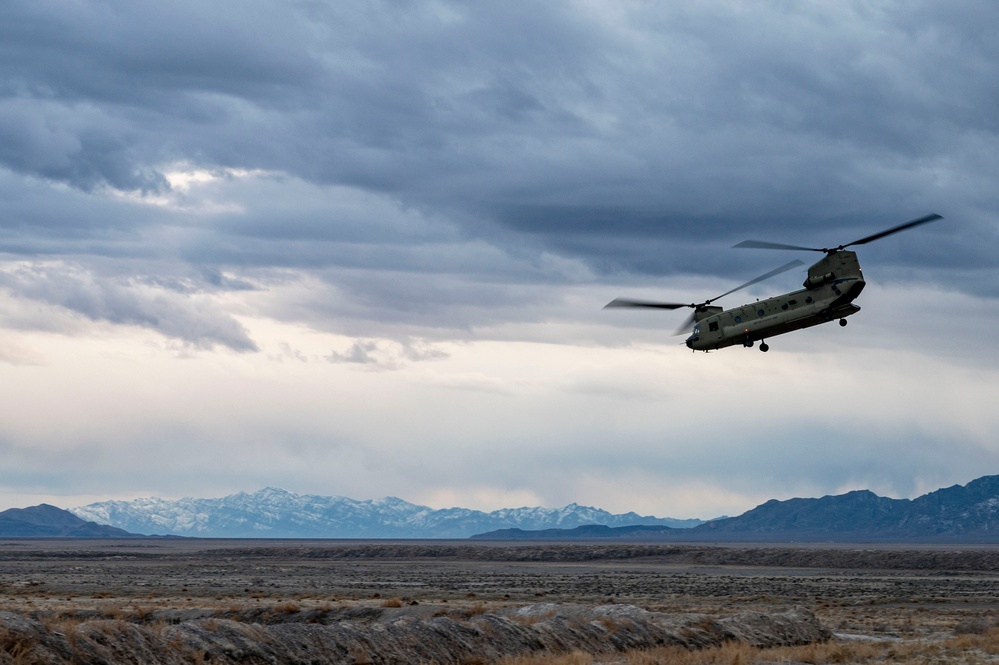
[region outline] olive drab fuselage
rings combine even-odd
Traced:
[[[727,310],[718,307],[704,306],[694,311],[695,325],[685,344],[691,349],[707,351],[740,344],[751,346],[755,342],[788,332],[809,327],[838,319],[845,325],[845,318],[861,310],[851,302],[863,291],[865,284],[856,252],[840,250],[832,252],[811,266],[801,290]]]

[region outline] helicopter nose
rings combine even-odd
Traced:
[[[691,337],[685,341],[685,343],[687,347],[692,349],[693,347],[693,338]]]

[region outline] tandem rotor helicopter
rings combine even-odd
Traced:
[[[824,252],[825,256],[809,267],[803,289],[727,310],[711,305],[716,300],[805,263],[799,260],[793,261],[702,303],[670,303],[618,298],[607,304],[605,308],[649,308],[672,310],[690,306],[694,311],[676,333],[681,334],[693,327],[684,344],[692,350],[708,351],[740,344],[748,348],[760,341],[760,351],[770,350],[764,339],[838,319],[841,326],[847,325],[847,317],[861,310],[854,302],[866,284],[855,252],[845,249],[852,246],[862,245],[895,233],[943,218],[937,214],[930,214],[846,244],[831,248],[815,248],[751,240],[733,246],[739,248],[798,250]]]

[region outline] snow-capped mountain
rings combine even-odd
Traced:
[[[410,503],[395,497],[368,500],[295,494],[281,489],[267,488],[251,494],[243,492],[220,498],[189,498],[170,500],[156,498],[101,502],[71,509],[72,513],[83,519],[143,534],[166,534],[201,537],[272,538],[463,538],[482,532],[505,528],[535,529],[572,528],[587,524],[601,524],[612,527],[634,525],[663,525],[680,528],[694,527],[703,521],[695,519],[682,520],[638,515],[633,512],[615,515],[600,509],[572,504],[556,509],[529,507],[486,512],[461,508],[435,509]]]

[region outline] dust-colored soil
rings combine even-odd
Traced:
[[[697,648],[734,639],[760,645],[807,643],[827,639],[942,640],[965,628],[981,632],[994,625],[999,607],[999,548],[699,545],[535,544],[444,542],[226,541],[160,539],[117,541],[27,540],[0,542],[0,662],[188,662],[198,658],[212,662],[477,662],[491,662],[505,655],[574,651],[612,653],[671,644]]]

